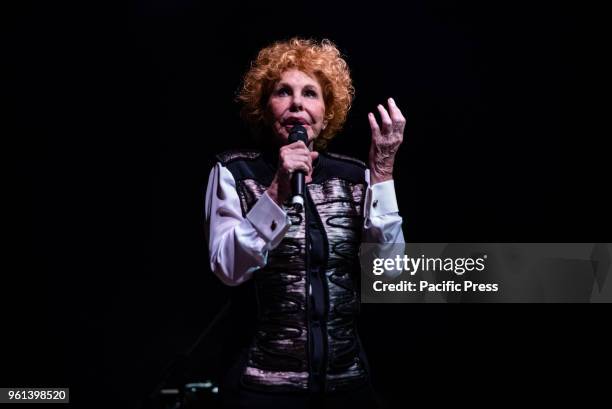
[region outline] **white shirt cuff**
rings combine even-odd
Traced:
[[[266,191],[255,204],[248,213],[246,217],[258,233],[264,240],[267,244],[267,249],[273,249],[279,244],[289,228],[291,224],[287,213],[276,204],[269,196]]]
[[[366,218],[370,218],[399,212],[394,184],[394,180],[387,180],[389,181],[380,182],[369,186],[366,193],[365,206]]]

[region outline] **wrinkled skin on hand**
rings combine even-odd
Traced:
[[[305,183],[312,182],[313,162],[319,155],[316,151],[310,151],[302,141],[298,141],[288,145],[282,146],[279,150],[279,160],[277,172],[270,186],[267,190],[269,196],[273,200],[280,206],[288,199],[291,193],[291,180],[292,174],[296,171],[303,171],[305,175]]]
[[[369,160],[371,184],[387,181],[393,179],[393,171],[396,154],[403,140],[403,136],[406,120],[392,98],[388,98],[388,110],[381,104],[377,106],[381,120],[381,125],[379,125],[373,113],[367,114],[371,129],[371,138],[372,140],[369,153]]]

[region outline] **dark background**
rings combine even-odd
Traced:
[[[344,131],[329,149],[365,160],[370,140],[366,114],[393,95],[408,121],[394,176],[407,241],[416,242],[610,242],[606,134],[601,128],[604,107],[598,103],[602,29],[595,10],[552,2],[462,2],[440,1],[346,3],[290,1],[215,4],[184,0],[140,2],[21,3],[2,12],[3,49],[4,153],[9,169],[5,189],[9,230],[2,284],[4,342],[1,370],[4,386],[71,386],[73,407],[134,407],[161,378],[164,367],[192,344],[229,298],[230,292],[210,273],[201,226],[202,195],[215,152],[249,145],[248,130],[240,123],[234,97],[241,77],[258,50],[273,41],[296,35],[333,39],[347,56],[357,94]],[[526,391],[579,395],[572,381],[577,377],[590,379],[593,362],[601,366],[606,344],[604,311],[594,306],[547,305],[363,305],[362,336],[373,367],[374,380],[387,401],[405,404],[422,395],[474,391],[494,392],[506,400]],[[186,364],[200,379],[221,368],[233,334],[241,327],[225,319]],[[555,389],[540,388],[544,380],[555,382]]]

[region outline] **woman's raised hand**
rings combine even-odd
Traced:
[[[367,114],[371,129],[371,138],[372,138],[369,155],[370,177],[370,183],[373,184],[392,179],[395,156],[403,139],[403,134],[406,121],[393,99],[389,97],[388,102],[388,112],[382,104],[378,104],[378,110],[380,114],[382,126],[379,125],[373,113]]]

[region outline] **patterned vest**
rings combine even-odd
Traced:
[[[312,182],[306,185],[306,207],[298,212],[288,203],[283,206],[291,221],[290,228],[278,246],[269,252],[266,265],[253,274],[258,302],[258,320],[255,337],[248,350],[248,356],[242,372],[241,384],[248,388],[272,392],[330,392],[357,388],[368,382],[367,364],[356,329],[356,316],[359,311],[359,268],[358,253],[361,240],[366,183],[364,178],[365,164],[355,159],[331,153],[321,153],[315,163]],[[234,176],[243,216],[247,214],[270,184],[276,171],[277,155],[255,151],[229,151],[216,157]]]

